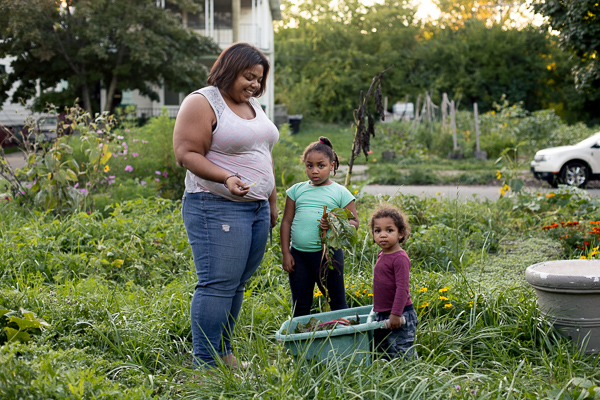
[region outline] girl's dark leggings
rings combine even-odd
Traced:
[[[345,295],[344,274],[344,255],[341,249],[335,250],[333,254],[334,265],[334,269],[329,269],[322,258],[322,252],[304,252],[297,250],[292,247],[291,252],[295,262],[294,272],[289,275],[289,279],[294,310],[294,317],[310,314],[311,307],[312,307],[315,284],[318,286],[320,291],[324,294],[327,289],[330,299],[330,309],[333,311],[348,308]],[[320,275],[323,276],[323,286],[321,283]]]

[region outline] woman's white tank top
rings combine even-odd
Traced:
[[[275,187],[271,153],[273,147],[279,138],[279,133],[276,127],[268,118],[255,98],[251,98],[249,102],[253,108],[256,115],[253,119],[248,120],[240,117],[228,107],[218,88],[214,86],[210,86],[197,90],[191,94],[200,94],[206,97],[215,113],[217,121],[213,134],[211,146],[205,157],[214,164],[232,174],[238,173],[246,184],[256,183],[244,197],[232,195],[222,182],[214,182],[200,178],[188,170],[186,174],[185,185],[187,192],[195,192],[208,191],[212,193],[234,201],[254,201],[267,199]]]

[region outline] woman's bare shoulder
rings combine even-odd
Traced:
[[[194,120],[202,120],[208,118],[212,125],[216,120],[216,116],[209,102],[206,97],[199,93],[192,93],[185,98],[182,102],[178,114],[178,118],[183,118],[187,119],[190,118]]]

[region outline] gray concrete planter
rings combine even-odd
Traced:
[[[585,353],[592,354],[600,352],[600,260],[560,260],[540,263],[529,266],[526,270],[526,280],[535,290],[538,300],[538,304],[543,314],[548,316],[554,323],[554,327],[563,335],[572,339]]]

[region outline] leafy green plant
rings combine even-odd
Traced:
[[[103,179],[103,175],[110,170],[107,164],[117,146],[113,143],[116,138],[112,131],[116,122],[113,116],[104,113],[93,118],[79,107],[75,106],[68,110],[65,122],[59,127],[58,138],[55,143],[38,147],[24,143],[20,148],[26,154],[27,163],[23,169],[11,170],[3,159],[0,165],[4,178],[14,182],[10,186],[10,192],[1,195],[27,203],[31,201],[41,210],[52,210],[56,213],[72,212],[94,205],[85,203],[88,194],[97,190]],[[81,154],[85,157],[79,161],[75,159],[73,148],[69,143],[69,136],[63,136],[64,131],[78,132],[80,137],[79,141]]]
[[[12,310],[4,309],[0,309],[0,346],[15,341],[26,342],[31,340],[33,335],[40,335],[43,328],[51,326],[43,320],[36,317],[33,312],[24,310],[23,309],[19,312]]]
[[[327,274],[336,269],[335,261],[332,257],[334,249],[343,249],[347,251],[351,250],[354,245],[358,242],[358,236],[356,230],[348,221],[355,218],[353,214],[348,210],[343,208],[335,208],[328,212],[326,210],[326,206],[324,206],[323,217],[326,218],[329,224],[329,231],[323,229],[321,233],[322,255],[322,262],[328,267],[322,269],[319,274],[319,278],[324,291],[323,295],[326,302],[325,310],[328,310],[328,304],[330,300],[328,293],[324,284],[327,278]]]
[[[518,193],[524,188],[524,180],[519,176],[518,171],[519,164],[518,159],[518,149],[521,143],[512,148],[508,148],[503,150],[500,157],[496,160],[496,164],[502,164],[502,168],[497,171],[497,179],[501,181],[502,185],[499,193],[503,196],[508,193],[509,196],[513,194]]]

